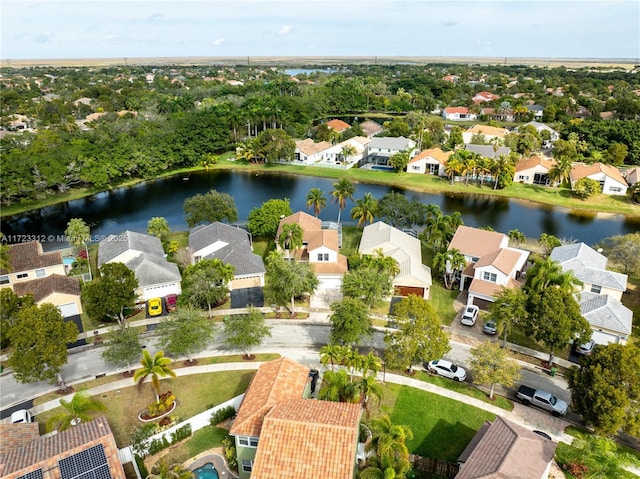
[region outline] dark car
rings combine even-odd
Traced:
[[[177,307],[177,295],[175,294],[170,294],[165,297],[165,300],[167,311],[174,311]]]
[[[483,327],[483,331],[484,333],[489,335],[493,335],[497,334],[497,329],[496,322],[491,320],[490,320],[485,323]]]

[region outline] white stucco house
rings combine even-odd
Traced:
[[[311,138],[295,141],[296,146],[294,156],[294,163],[301,163],[305,165],[310,165],[324,159],[327,151],[332,147],[332,144],[326,141],[316,142]]]
[[[446,176],[445,168],[448,160],[453,153],[452,151],[446,152],[443,151],[439,148],[431,148],[420,152],[410,160],[407,166],[407,172],[415,174],[429,174],[441,176]]]
[[[472,112],[466,107],[447,107],[442,110],[442,115],[445,120],[450,120],[454,121],[459,120],[473,120],[477,119],[477,114]]]
[[[515,167],[514,180],[516,182],[527,184],[549,186],[557,184],[550,179],[549,173],[555,164],[555,160],[537,156],[533,157],[520,159]]]
[[[504,141],[505,137],[509,132],[509,130],[504,128],[494,127],[486,125],[475,125],[462,132],[463,139],[464,143],[470,143],[474,135],[483,135],[486,141],[497,140]]]
[[[577,163],[573,165],[570,174],[570,182],[573,189],[577,181],[583,178],[589,178],[599,182],[603,194],[623,196],[626,195],[628,185],[620,172],[616,167],[597,162],[589,165],[582,163]]]

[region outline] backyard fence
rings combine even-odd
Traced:
[[[455,477],[459,470],[459,465],[457,464],[431,458],[423,457],[416,455],[409,455],[409,461],[411,462],[413,469],[420,471],[438,475],[450,479]]]

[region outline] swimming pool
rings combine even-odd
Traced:
[[[214,467],[212,463],[207,463],[201,467],[194,470],[193,472],[196,479],[220,479],[217,471]]]
[[[393,167],[384,165],[374,165],[370,168],[374,170],[389,171],[393,171],[394,169]]]

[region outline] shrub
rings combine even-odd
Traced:
[[[136,427],[131,435],[131,440],[133,449],[135,453],[143,457],[145,457],[147,453],[148,445],[148,439],[156,433],[156,425],[152,423],[148,423],[141,426]]]
[[[568,463],[563,466],[563,469],[578,479],[583,478],[588,471],[588,467],[586,465],[579,463]]]
[[[149,405],[147,409],[149,413],[152,417],[159,416],[165,413],[170,410],[176,398],[171,392],[172,391],[168,391],[160,395],[160,400]]]
[[[154,439],[149,442],[148,449],[148,454],[153,455],[159,452],[163,449],[169,447],[170,444],[164,435],[161,439]]]
[[[172,443],[174,444],[178,442],[191,436],[192,432],[191,424],[188,423],[183,426],[175,430],[171,435],[172,439]]]
[[[237,471],[238,465],[234,438],[230,435],[228,433],[222,441],[225,457],[227,461],[228,467],[232,470]]]
[[[142,477],[145,478],[149,476],[148,470],[146,468],[143,458],[137,454],[135,454],[134,457],[136,463],[139,471]]]
[[[210,422],[211,425],[214,426],[234,416],[236,412],[234,406],[227,406],[216,411],[211,415]]]
[[[582,178],[575,182],[573,189],[575,195],[582,199],[585,199],[592,196],[599,194],[601,191],[601,187],[599,182],[595,180],[588,178]]]

